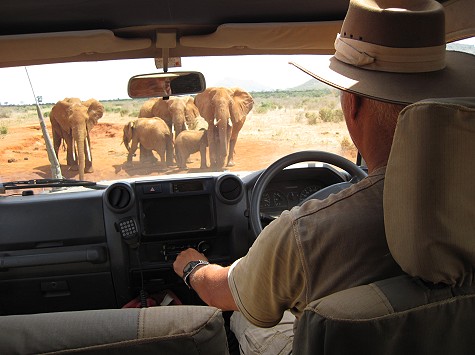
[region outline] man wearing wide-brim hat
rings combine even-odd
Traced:
[[[304,68],[297,64],[292,63],[315,78],[338,89],[383,101],[406,104],[429,98],[475,96],[475,88],[472,81],[475,68],[474,56],[463,52],[446,51],[445,34],[445,20],[443,7],[437,1],[416,0],[412,1],[368,1],[351,1],[340,33],[335,40],[335,56],[317,56],[311,68]],[[398,6],[405,4],[405,9],[390,6],[392,2]]]
[[[335,42],[336,54],[330,57],[317,56],[313,67],[308,70],[294,64],[317,79],[342,90],[342,108],[350,135],[368,166],[368,177],[346,189],[323,200],[309,200],[301,206],[285,212],[262,231],[247,254],[229,267],[200,264],[187,276],[188,283],[206,303],[225,310],[236,310],[231,319],[231,325],[243,353],[276,354],[291,352],[293,314],[298,318],[308,303],[334,292],[402,274],[401,270],[390,254],[386,240],[383,213],[383,190],[386,167],[399,113],[407,104],[434,97],[475,96],[475,90],[472,82],[475,72],[475,57],[463,53],[445,52],[445,22],[444,8],[435,0],[353,0],[350,5],[340,33]],[[175,272],[182,277],[185,268],[190,262],[207,259],[193,248],[179,254],[174,264]]]

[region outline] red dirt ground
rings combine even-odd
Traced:
[[[319,149],[331,151],[344,155],[354,161],[355,150],[341,151],[341,141],[346,131],[344,124],[334,124],[330,129],[324,124],[320,127],[303,125],[294,132],[289,131],[291,126],[282,125],[278,133],[267,133],[261,118],[252,123],[252,119],[248,119],[239,137],[235,152],[235,166],[229,169],[233,171],[244,171],[253,170],[265,167],[280,157],[293,151],[305,149]],[[127,152],[122,142],[122,129],[125,121],[120,122],[99,122],[91,132],[91,138],[94,172],[86,175],[84,179],[96,181],[127,178],[149,175],[183,173],[176,168],[166,168],[156,164],[139,162],[138,152],[132,164],[126,164]],[[25,126],[9,127],[7,135],[0,139],[0,180],[5,181],[34,179],[51,177],[51,171],[41,130],[38,124],[30,124]],[[199,169],[199,153],[191,155],[192,163],[188,164],[189,172],[199,172],[204,170]],[[67,166],[62,165],[62,173],[65,178],[78,178],[78,173],[74,171],[69,171]],[[60,151],[59,163],[65,164],[65,151]],[[51,135],[49,120],[46,118],[46,125]],[[315,144],[324,145],[320,149]]]

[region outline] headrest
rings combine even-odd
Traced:
[[[387,167],[384,192],[384,211],[386,234],[390,251],[396,261],[407,274],[434,283],[443,283],[451,285],[466,285],[474,283],[475,253],[475,184],[472,180],[475,176],[475,98],[436,99],[423,100],[406,107],[400,114]]]

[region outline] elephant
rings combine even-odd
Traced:
[[[53,135],[53,144],[56,156],[58,157],[59,149],[63,140],[66,144],[67,150],[67,164],[71,170],[79,170],[79,178],[83,181],[85,172],[88,173],[93,172],[90,136],[90,132],[94,126],[103,115],[104,111],[104,107],[100,102],[95,99],[90,99],[86,101],[82,101],[78,98],[66,98],[57,102],[52,108],[49,116],[51,123]]]
[[[210,161],[212,168],[223,169],[227,157],[226,167],[234,166],[234,151],[239,133],[247,117],[248,113],[252,110],[254,103],[252,96],[247,92],[240,88],[210,87],[195,96],[194,102],[200,112],[201,116],[205,118],[209,125],[207,133],[208,139]]]
[[[151,118],[139,118],[124,125],[123,132],[123,142],[128,152],[127,162],[130,163],[137,149],[139,144],[148,151],[156,151],[160,157],[161,163],[170,162],[165,160],[173,155],[173,141],[171,132],[167,124],[160,117],[153,117]],[[129,148],[130,141],[131,143]]]
[[[194,125],[195,118],[200,115],[198,108],[195,106],[193,97],[188,96],[182,97],[172,96],[167,99],[159,98],[153,98],[146,101],[142,106],[139,113],[139,117],[159,117],[163,119],[174,133],[175,139],[180,132]]]
[[[187,127],[193,126],[195,119],[199,114],[198,108],[195,106],[193,98],[188,96],[180,97],[174,97],[172,96],[167,99],[159,98],[152,98],[146,101],[142,106],[139,113],[139,117],[160,117],[166,122],[170,129],[170,131],[174,131],[175,139],[180,132],[187,129]],[[151,151],[147,151],[144,147],[140,146],[140,152],[141,156],[153,157]],[[167,158],[168,165],[173,165],[174,156],[168,157]]]
[[[181,131],[175,139],[175,152],[178,168],[183,169],[187,169],[187,161],[190,155],[199,151],[201,158],[201,163],[200,168],[204,169],[207,168],[207,158],[206,149],[208,145],[207,131],[208,127],[208,123],[201,116],[197,116],[194,121],[193,129]]]

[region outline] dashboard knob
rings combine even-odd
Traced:
[[[206,241],[202,241],[198,243],[197,248],[198,251],[204,254],[210,250],[211,249],[211,245]]]

